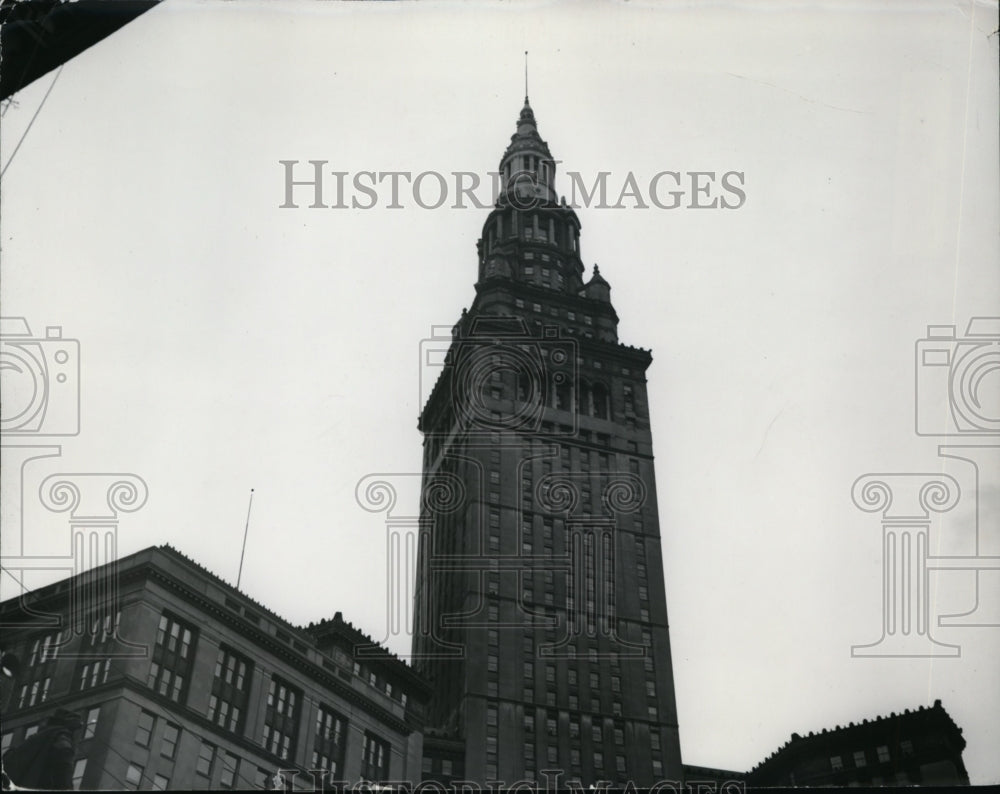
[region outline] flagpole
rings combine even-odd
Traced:
[[[254,489],[250,488],[250,494],[247,515],[240,562],[236,588],[239,589],[242,574],[247,538],[249,526],[250,514],[251,513]]]

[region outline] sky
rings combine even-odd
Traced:
[[[60,445],[59,454],[18,469],[6,448],[2,487],[5,567],[14,570],[18,555],[66,557],[68,518],[39,504],[39,484],[52,473],[133,473],[149,486],[146,504],[118,523],[118,555],[168,542],[232,584],[238,577],[250,488],[255,489],[239,588],[295,625],[343,614],[400,655],[409,652],[408,636],[388,633],[385,517],[360,508],[354,489],[367,474],[420,472],[421,342],[471,304],[484,208],[421,207],[405,183],[395,210],[383,184],[373,208],[309,208],[309,189],[296,188],[298,208],[285,208],[284,160],[324,160],[329,172],[487,172],[497,168],[524,99],[523,51],[530,50],[530,94],[541,134],[560,163],[556,189],[569,196],[568,169],[589,185],[605,171],[612,202],[630,173],[645,194],[657,172],[741,172],[746,199],[739,209],[638,206],[580,208],[583,258],[610,282],[622,342],[653,350],[648,382],[683,761],[745,771],[791,736],[942,701],[968,740],[964,758],[973,782],[1000,782],[1000,626],[937,626],[937,618],[974,607],[976,574],[966,569],[930,573],[932,637],[960,648],[959,657],[856,658],[850,649],[881,637],[882,518],[852,503],[852,483],[865,473],[950,474],[962,489],[956,507],[930,519],[931,555],[972,555],[979,553],[998,555],[1000,453],[991,436],[952,436],[950,444],[980,444],[980,468],[938,453],[950,437],[915,433],[915,404],[946,429],[948,386],[919,367],[916,352],[930,325],[957,325],[958,346],[970,317],[1000,317],[996,3],[959,2],[807,3],[428,3],[239,2],[169,0],[16,95],[0,122],[0,301],[3,317],[24,317],[37,338],[51,325],[79,344],[79,434],[21,441]],[[995,368],[980,383],[986,407],[1000,395]],[[982,594],[1000,593],[999,573],[985,573]],[[31,587],[66,574],[27,573]],[[7,599],[18,587],[8,572],[0,592]]]

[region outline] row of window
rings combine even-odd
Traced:
[[[184,701],[191,668],[196,637],[194,629],[167,613],[160,617],[146,685],[160,694],[180,704]],[[207,711],[207,718],[220,727],[236,733],[242,732],[248,701],[253,665],[249,659],[224,646],[219,649]],[[272,676],[269,685],[261,745],[285,761],[294,754],[298,728],[298,713],[303,693],[277,676]],[[319,706],[313,758],[336,776],[341,762],[347,723],[330,708]],[[85,690],[107,682],[111,669],[111,658],[82,661],[78,668],[78,689]],[[44,672],[51,670],[48,664],[56,658],[61,644],[61,633],[36,638],[31,647],[36,667]],[[47,675],[22,685],[17,708],[33,706],[46,700],[52,677]],[[377,770],[388,763],[388,747],[375,737],[364,746],[366,769]],[[155,715],[144,710],[140,715],[135,742],[144,747],[149,747],[156,721]],[[173,758],[180,731],[180,727],[167,721],[159,747],[162,756]],[[371,671],[371,684],[405,705],[406,695]],[[103,621],[103,641],[116,634],[121,614]],[[214,753],[204,743],[199,767],[210,770]],[[93,736],[99,708],[89,714],[85,739]],[[101,636],[99,620],[91,637]],[[354,672],[360,675],[359,665]]]
[[[353,668],[354,675],[367,682],[369,686],[397,701],[405,708],[407,701],[407,695],[400,687],[395,686],[380,673],[357,661],[354,661]]]
[[[347,722],[342,716],[324,706],[320,706],[317,715],[311,764],[311,769],[327,771],[330,780],[337,780],[342,772],[343,757],[347,731]],[[211,780],[217,764],[221,765],[219,782],[222,788],[233,788],[241,762],[237,756],[206,741],[201,741],[195,772],[207,780]],[[370,732],[366,734],[362,750],[362,766],[364,776],[372,780],[383,780],[388,774],[389,744]],[[270,725],[265,725],[263,746],[283,760],[288,760],[293,750],[292,736]],[[166,720],[157,742],[160,756],[174,760],[181,731],[180,726]],[[136,745],[147,748],[151,746],[158,718],[153,713],[143,710],[138,719],[135,740]],[[285,684],[277,683],[268,698],[275,710],[281,702],[283,715],[294,717],[296,708],[295,695]]]
[[[867,766],[869,757],[865,750],[858,750],[853,752],[852,759],[855,768],[862,768]],[[884,763],[892,760],[892,755],[888,745],[881,745],[876,748],[876,754],[878,763]],[[911,740],[901,740],[900,745],[900,752],[904,757],[913,756],[913,745]],[[830,756],[831,769],[834,771],[839,771],[844,769],[844,761],[842,756],[838,755]]]
[[[549,312],[551,316],[563,316],[570,321],[577,321],[578,317],[574,311],[568,310],[562,311],[555,307],[550,307]],[[578,316],[585,324],[589,326],[593,324],[593,319],[592,315],[582,314]],[[538,303],[531,303],[531,311],[538,313],[542,313],[544,308]],[[526,309],[526,302],[519,298],[515,300],[515,307],[522,309]],[[533,274],[533,266],[525,266],[524,270],[527,275]],[[600,362],[595,362],[595,367],[600,368]],[[623,374],[628,374],[628,369],[623,369]],[[544,272],[548,268],[542,268],[544,278],[545,276]]]

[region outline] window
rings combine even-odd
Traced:
[[[169,779],[161,774],[156,774],[153,779],[152,790],[157,790],[164,791],[168,789],[169,785]]]
[[[90,708],[87,712],[84,729],[83,739],[89,739],[95,737],[97,724],[100,716],[100,706]]]
[[[39,665],[43,665],[56,659],[58,655],[58,650],[62,643],[62,632],[51,633],[36,639],[32,642],[28,666],[30,668],[34,668]]]
[[[143,747],[149,747],[156,719],[154,715],[146,711],[141,711],[139,716],[135,738],[135,743]]]
[[[343,759],[347,722],[345,718],[328,707],[321,704],[318,710],[314,742],[313,768],[327,770],[330,774],[330,780],[336,780],[342,772]]]
[[[891,757],[890,752],[888,746],[883,745],[876,748],[879,762],[885,762],[889,761]]]
[[[591,397],[593,408],[593,415],[598,418],[604,419],[608,418],[608,399],[607,390],[602,384],[598,383],[593,386],[591,392]]]
[[[125,780],[126,788],[130,790],[138,790],[144,771],[144,768],[134,763],[130,763],[125,774]]]
[[[362,757],[362,777],[368,781],[377,782],[384,780],[388,776],[389,758],[389,744],[370,732],[366,732],[364,741]]]
[[[248,697],[249,682],[252,664],[248,659],[223,646],[219,649],[207,714],[209,720],[219,726],[238,733],[242,728]]]
[[[593,742],[598,743],[603,743],[603,733],[602,726],[599,722],[592,725],[592,738]]]
[[[262,743],[264,748],[283,760],[289,759],[293,753],[297,737],[297,711],[301,698],[301,693],[276,676],[272,676],[269,686]]]
[[[101,611],[94,612],[90,617],[90,647],[97,647],[104,646],[119,635],[121,615],[120,609],[114,615]]]
[[[0,743],[0,752],[5,753],[9,748],[11,746],[13,734],[11,733],[6,733],[2,735],[2,743]]]
[[[546,731],[549,736],[557,736],[557,719],[553,716],[548,716],[546,719]]]
[[[616,771],[620,774],[624,774],[626,771],[626,761],[625,757],[621,755],[616,755]]]
[[[18,707],[20,708],[33,706],[37,703],[41,703],[46,700],[51,682],[50,676],[45,678],[23,685],[21,689]]]
[[[854,765],[859,768],[866,766],[866,759],[865,754],[863,750],[859,751],[855,751],[853,755]]]
[[[196,773],[210,779],[215,758],[216,749],[214,745],[203,741],[199,753],[199,757],[196,766]]]
[[[87,758],[81,758],[75,762],[72,781],[73,790],[79,790],[86,770],[87,762]]]
[[[111,659],[105,659],[83,664],[80,668],[80,675],[77,687],[81,690],[94,687],[107,681],[109,676]]]
[[[175,757],[180,731],[180,727],[174,723],[166,722],[160,744],[160,752],[162,756],[171,759]]]
[[[901,752],[903,756],[912,756],[914,752],[913,744],[911,740],[906,739],[900,742],[900,746]]]
[[[633,388],[627,384],[623,386],[624,392],[624,406],[627,413],[635,413],[635,402]]]
[[[23,680],[16,708],[23,708],[30,707],[43,702],[47,699],[51,682],[52,669],[60,647],[63,641],[63,632],[55,632],[36,639],[31,643],[28,663],[25,668]]]
[[[239,758],[228,751],[223,751],[221,758],[222,763],[220,777],[220,786],[223,788],[233,788],[238,773],[239,765]]]
[[[25,729],[24,739],[27,739],[39,731],[39,725],[32,725]]]
[[[193,655],[192,650],[194,635],[192,628],[165,613],[160,619],[147,685],[176,702],[182,702],[185,695]]]
[[[843,764],[842,760],[840,756],[833,756],[830,758],[831,768],[834,771],[838,771],[843,769]]]
[[[551,745],[547,747],[547,757],[548,763],[553,764],[558,763],[558,752],[555,746]]]

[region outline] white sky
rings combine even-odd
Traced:
[[[369,472],[420,472],[418,345],[434,325],[450,325],[473,299],[477,239],[488,211],[471,209],[283,209],[282,159],[328,159],[330,170],[488,171],[497,167],[523,100],[522,52],[531,50],[531,97],[541,133],[563,165],[557,188],[568,194],[566,168],[619,185],[630,170],[642,182],[662,170],[744,171],[748,201],[737,211],[582,209],[584,259],[611,282],[622,342],[653,349],[649,386],[683,757],[689,763],[747,770],[797,733],[942,701],[969,740],[965,758],[973,782],[1000,782],[999,628],[934,628],[937,639],[962,645],[959,659],[852,659],[849,648],[880,636],[880,523],[851,504],[851,483],[864,472],[938,472],[937,439],[913,433],[914,345],[930,324],[965,324],[971,315],[1000,315],[996,3],[928,2],[777,4],[510,3],[498,4],[169,1],[67,64],[3,179],[2,314],[26,317],[36,334],[55,324],[81,343],[82,433],[26,473],[26,554],[65,554],[66,517],[45,515],[32,499],[40,480],[53,472],[134,471],[150,485],[149,504],[121,521],[120,554],[167,541],[229,581],[236,579],[249,488],[256,488],[242,588],[295,624],[343,613],[377,638],[385,636],[385,525],[354,502],[355,483]],[[964,489],[961,505],[931,529],[939,553],[971,553],[975,490],[969,470],[952,466]],[[52,73],[22,91],[3,117],[1,157],[4,166],[54,78]],[[965,611],[973,598],[968,573],[935,574],[935,613]],[[16,472],[4,471],[5,532],[17,521]],[[980,493],[986,527],[1000,526],[996,481]],[[406,654],[409,638],[394,636],[389,647]]]

